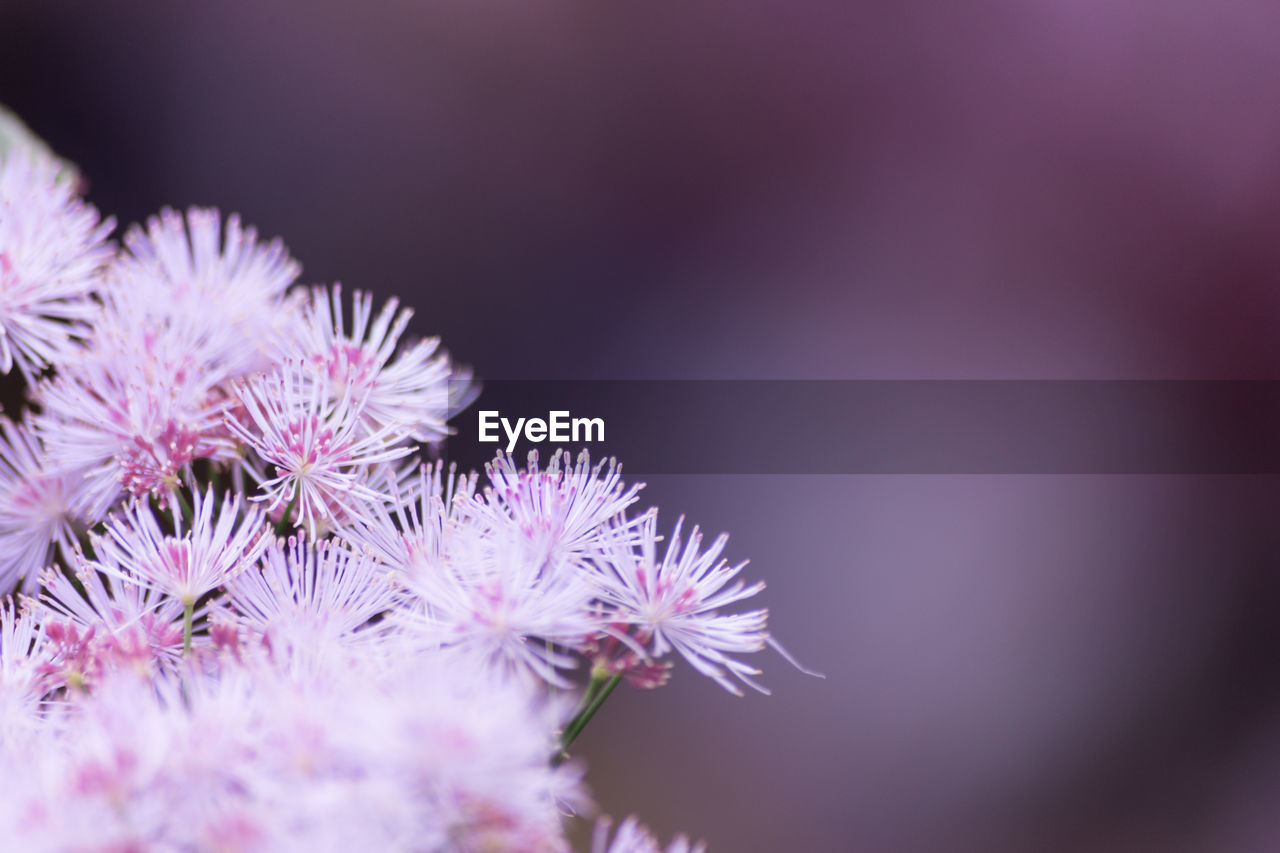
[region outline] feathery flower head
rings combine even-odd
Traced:
[[[65,571],[50,569],[41,574],[42,593],[40,599],[47,621],[74,626],[78,632],[92,631],[101,650],[100,655],[105,665],[129,666],[145,674],[176,668],[184,638],[178,622],[183,610],[182,602],[133,578],[98,570],[99,566],[76,552],[74,581]]]
[[[162,330],[185,343],[201,367],[216,367],[226,375],[234,378],[270,368],[274,361],[271,355],[281,337],[289,338],[299,332],[301,295],[291,296],[287,292],[302,268],[292,259],[279,239],[260,243],[255,227],[243,227],[237,214],[228,217],[224,228],[217,210],[191,207],[185,217],[169,208],[147,221],[145,230],[135,225],[124,236],[125,251],[111,270],[108,294],[118,312],[133,316],[136,327]]]
[[[12,597],[6,596],[0,603],[0,749],[11,748],[16,740],[25,738],[39,731],[41,698],[44,694],[39,665],[43,634],[37,615],[28,598],[18,605]]]
[[[360,420],[371,433],[386,428],[401,432],[416,442],[438,442],[450,432],[446,422],[452,410],[450,395],[470,374],[453,370],[448,356],[439,351],[439,339],[423,339],[396,351],[413,313],[411,309],[399,310],[399,301],[391,297],[375,317],[372,295],[355,291],[352,302],[352,325],[346,330],[340,284],[328,289],[315,287],[299,326],[298,342],[282,346],[282,361],[299,361],[308,367],[307,379],[320,385],[331,402],[348,395],[364,399]]]
[[[335,541],[315,541],[290,537],[287,543],[278,539],[266,548],[258,564],[246,570],[228,582],[226,600],[236,625],[263,639],[276,654],[299,656],[324,655],[335,647],[351,645],[360,638],[363,626],[392,607],[395,591],[386,567],[369,555],[358,553]]]
[[[224,428],[230,380],[249,371],[270,367],[267,342],[282,335],[297,318],[297,301],[284,294],[299,272],[278,241],[259,246],[253,229],[242,230],[237,216],[229,218],[222,248],[220,217],[214,212],[192,208],[186,220],[169,209],[149,222],[147,231],[135,227],[126,236],[127,250],[110,269],[100,292],[101,306],[89,317],[93,327],[83,349],[62,359],[58,377],[36,389],[42,435],[59,467],[88,472],[86,504],[91,521],[99,519],[124,490],[134,497],[154,495],[165,505],[172,500],[180,483],[190,484],[190,465],[195,459],[232,460],[235,446]]]
[[[48,462],[41,443],[27,424],[14,424],[6,418],[0,418],[0,560],[0,590],[10,590],[45,567],[57,548],[65,559],[74,552],[77,513],[74,504],[84,476],[47,469]]]
[[[587,805],[576,766],[551,767],[547,758],[552,743],[546,713],[558,711],[516,683],[491,680],[476,672],[401,657],[395,665],[379,672],[350,659],[299,679],[256,660],[223,668],[188,667],[179,677],[163,674],[149,681],[124,672],[103,676],[92,691],[58,704],[46,718],[42,748],[25,753],[24,781],[0,807],[0,832],[21,849],[99,849],[103,840],[127,842],[139,849],[215,849],[218,842],[234,844],[233,849],[286,850],[395,849],[544,851],[567,853],[561,814]],[[0,769],[10,770],[13,752],[0,747]]]
[[[294,507],[297,521],[315,539],[321,520],[330,527],[348,518],[365,518],[370,504],[385,501],[388,497],[370,485],[381,466],[410,454],[414,448],[402,443],[406,433],[389,426],[370,433],[360,427],[364,398],[354,398],[349,392],[333,402],[319,385],[305,381],[304,367],[296,362],[283,365],[279,371],[237,384],[235,390],[244,414],[227,417],[228,428],[270,467],[266,476],[246,465],[246,471],[258,481],[262,492],[251,500],[266,501],[268,512]]]
[[[649,653],[656,660],[675,650],[697,670],[734,694],[742,693],[729,674],[761,692],[769,692],[751,678],[760,671],[730,655],[761,651],[770,639],[766,629],[767,609],[727,615],[719,610],[754,596],[765,587],[762,581],[749,586],[736,579],[747,562],[731,566],[720,557],[729,538],[722,534],[703,551],[700,532],[695,526],[686,545],[681,542],[682,516],[678,521],[664,553],[659,559],[656,515],[649,514],[641,521],[639,546],[620,545],[610,549],[605,567],[595,576],[598,598],[611,609],[610,620],[627,623],[650,639]]]
[[[96,210],[76,196],[69,182],[58,178],[63,167],[56,160],[16,149],[0,160],[0,371],[7,373],[16,365],[29,382],[45,367],[63,360],[87,332],[86,322],[97,310],[90,297],[99,287],[101,270],[114,252],[107,238],[114,226],[113,220],[101,221]]]
[[[446,649],[468,660],[473,666],[502,678],[535,676],[560,687],[570,686],[558,670],[575,668],[577,660],[565,652],[599,629],[599,620],[589,607],[592,591],[585,578],[569,564],[550,564],[511,529],[494,532],[465,523],[452,531],[444,561],[437,569],[403,577],[407,595],[405,606],[394,614],[397,624],[425,649]]]
[[[35,424],[53,462],[67,471],[86,471],[83,500],[89,520],[97,521],[125,490],[136,497],[154,494],[164,505],[171,501],[179,484],[189,480],[191,462],[199,457],[223,460],[233,457],[234,445],[222,427],[227,395],[219,388],[226,374],[215,365],[201,365],[182,337],[137,323],[133,318],[116,313],[109,302],[96,324],[92,340],[82,353],[67,362],[57,377],[38,385],[34,395],[42,410]]]
[[[243,507],[239,496],[225,496],[215,514],[215,498],[211,489],[203,495],[195,492],[193,508],[194,517],[188,530],[183,531],[181,513],[175,512],[176,532],[166,533],[152,510],[140,501],[107,522],[105,535],[94,536],[95,568],[120,578],[155,588],[189,606],[206,593],[225,584],[258,559],[269,543],[269,533],[258,508]]]
[[[545,469],[539,469],[537,451],[529,452],[527,468],[520,469],[509,455],[499,452],[495,460],[484,467],[491,484],[483,491],[483,499],[475,499],[467,506],[489,526],[513,529],[529,543],[533,551],[554,562],[563,560],[579,564],[611,540],[632,541],[640,519],[624,519],[625,509],[635,502],[643,483],[626,487],[621,478],[621,466],[612,458],[591,466],[588,452],[583,450],[575,464],[567,451],[553,453]]]
[[[338,533],[347,542],[370,551],[393,570],[409,575],[440,570],[448,533],[460,523],[460,507],[474,496],[476,477],[470,474],[458,475],[452,465],[445,476],[442,463],[436,462],[429,465],[416,464],[402,471],[391,469],[384,471],[383,490],[390,498],[390,503],[370,504],[365,518],[341,528]]]

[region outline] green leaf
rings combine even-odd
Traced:
[[[0,104],[0,162],[4,161],[12,152],[25,152],[38,158],[52,160],[62,165],[58,178],[59,182],[68,182],[75,186],[79,185],[81,177],[79,170],[72,162],[60,157],[24,123],[10,110]]]

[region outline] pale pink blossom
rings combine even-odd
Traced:
[[[545,469],[539,469],[537,451],[530,451],[526,468],[519,468],[509,455],[501,453],[484,468],[491,484],[483,492],[483,498],[468,503],[468,509],[494,528],[510,529],[527,542],[532,552],[551,562],[567,561],[580,565],[601,548],[612,543],[633,541],[641,518],[625,519],[625,510],[636,501],[643,484],[625,485],[621,477],[621,467],[613,458],[591,465],[589,455],[584,449],[574,463],[567,451],[553,453]]]
[[[234,456],[234,444],[222,428],[227,401],[219,385],[227,377],[218,367],[203,365],[182,339],[163,330],[145,331],[127,317],[104,312],[86,351],[66,363],[57,378],[40,384],[34,393],[41,407],[36,427],[53,463],[63,470],[84,472],[83,502],[90,520],[96,522],[124,491],[135,496],[155,495],[164,505],[173,500],[178,486],[191,483],[191,463],[200,457],[227,461]]]
[[[19,606],[11,596],[0,599],[0,749],[12,748],[15,742],[23,741],[40,731],[42,698],[45,692],[39,670],[40,659],[44,638],[36,610],[28,598]]]
[[[279,239],[261,242],[254,227],[243,227],[238,215],[228,216],[224,228],[217,210],[191,207],[185,217],[170,208],[147,220],[146,229],[133,225],[124,236],[124,252],[111,270],[109,294],[116,312],[131,316],[137,328],[156,330],[182,341],[193,355],[193,361],[234,378],[272,368],[281,339],[287,340],[302,332],[302,293],[288,293],[301,269]]]
[[[70,182],[58,179],[61,166],[56,160],[16,150],[7,157],[0,157],[0,372],[9,373],[15,364],[29,382],[46,366],[60,363],[89,331],[86,323],[96,311],[90,296],[99,288],[101,270],[114,252],[107,238],[114,226],[113,220],[101,221],[96,210],[76,196]]]
[[[191,465],[198,458],[226,464],[234,457],[234,443],[225,430],[224,415],[230,403],[229,382],[252,371],[271,368],[271,341],[293,333],[301,299],[285,292],[299,270],[278,241],[259,245],[254,229],[242,229],[236,216],[228,219],[224,238],[218,213],[193,208],[185,219],[168,209],[149,221],[146,231],[135,227],[125,236],[126,250],[107,272],[85,347],[61,360],[58,378],[40,385],[35,394],[41,406],[40,431],[57,465],[68,470],[86,471],[89,514],[94,521],[125,491],[136,497],[154,495],[164,504],[173,500],[179,484],[191,485]]]
[[[390,428],[420,442],[438,442],[450,432],[446,422],[452,410],[451,393],[456,394],[469,379],[469,373],[455,369],[435,338],[422,339],[403,347],[399,345],[413,313],[411,309],[399,309],[399,301],[391,297],[375,316],[372,295],[356,291],[353,296],[350,329],[345,325],[341,286],[335,285],[330,289],[314,288],[295,343],[286,340],[281,349],[281,361],[298,361],[307,367],[304,377],[320,385],[331,402],[349,395],[363,400],[360,419],[369,432]]]
[[[293,509],[298,526],[304,526],[314,539],[322,522],[328,527],[347,519],[366,517],[368,504],[385,501],[387,496],[373,487],[374,478],[385,464],[410,454],[414,448],[402,443],[407,436],[402,430],[388,426],[369,433],[360,426],[364,400],[347,393],[337,400],[329,400],[323,388],[305,380],[305,367],[293,362],[268,375],[258,376],[235,387],[244,413],[227,419],[230,431],[269,466],[265,474],[249,467],[250,476],[261,477],[259,494],[251,499],[265,502],[268,512]]]
[[[278,539],[265,550],[258,563],[229,581],[224,601],[227,617],[247,636],[260,638],[277,656],[316,659],[339,647],[350,647],[367,638],[378,639],[377,631],[363,631],[371,621],[393,607],[395,590],[387,567],[372,557],[333,541],[314,541],[292,537],[286,542]]]
[[[578,660],[568,652],[603,626],[590,606],[592,590],[581,573],[568,563],[550,563],[513,530],[492,531],[470,524],[454,529],[439,567],[404,575],[406,605],[392,615],[395,623],[425,649],[448,650],[478,668],[504,678],[534,676],[557,686],[570,686],[560,670],[575,668]]]
[[[656,515],[643,518],[638,546],[620,545],[610,549],[603,567],[595,577],[598,598],[611,609],[611,619],[631,625],[645,637],[651,658],[658,659],[675,650],[698,671],[735,694],[742,693],[729,675],[762,692],[769,692],[752,679],[761,671],[733,656],[762,650],[770,640],[766,627],[768,612],[764,608],[735,614],[720,611],[754,596],[765,587],[762,581],[747,586],[737,579],[747,562],[731,565],[721,558],[728,537],[722,534],[703,551],[701,534],[695,526],[686,544],[681,541],[682,518],[678,521],[664,551],[659,557]]]
[[[11,590],[46,567],[57,552],[65,559],[73,553],[77,529],[75,502],[84,475],[49,469],[47,456],[41,443],[26,424],[16,424],[0,417],[0,590]]]
[[[131,667],[145,674],[174,669],[180,657],[184,638],[180,621],[183,611],[182,602],[133,577],[105,570],[100,564],[76,553],[74,581],[65,570],[49,569],[40,576],[43,592],[40,599],[49,620],[74,625],[79,632],[93,631],[95,643],[101,648],[98,656],[102,663]]]
[[[459,475],[452,465],[446,475],[440,462],[429,465],[415,464],[403,470],[389,470],[383,473],[382,489],[390,498],[389,502],[370,504],[363,519],[342,527],[338,532],[344,540],[370,551],[390,567],[409,575],[437,571],[442,564],[446,539],[461,521],[461,508],[473,497],[477,478],[472,474]]]
[[[0,837],[21,850],[118,849],[158,850],[215,849],[282,851],[371,849],[488,850],[568,853],[562,814],[587,807],[577,766],[552,767],[547,759],[552,743],[545,712],[555,710],[516,683],[495,681],[472,672],[402,657],[391,667],[371,670],[354,657],[300,678],[275,670],[264,657],[216,667],[187,667],[180,674],[144,679],[126,671],[104,676],[90,693],[72,692],[40,719],[41,749],[0,742],[0,771],[21,770],[22,781],[0,803]]]
[[[109,574],[153,588],[173,597],[186,606],[191,606],[204,594],[225,584],[256,561],[269,544],[269,534],[259,509],[243,506],[240,496],[227,496],[218,501],[211,490],[202,495],[195,492],[193,506],[194,518],[184,527],[181,511],[174,513],[177,529],[171,534],[162,527],[154,512],[144,503],[138,502],[107,521],[105,534],[93,536],[96,567]]]

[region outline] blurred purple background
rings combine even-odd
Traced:
[[[89,175],[91,199],[127,223],[166,205],[215,204],[285,238],[311,281],[340,281],[416,305],[415,331],[441,335],[454,354],[490,378],[1280,378],[1280,8],[1269,2],[898,2],[576,3],[268,2],[95,4],[4,0],[0,7],[0,99]],[[765,580],[776,635],[828,680],[808,679],[766,655],[771,697],[731,698],[684,667],[665,691],[618,693],[582,740],[600,805],[618,816],[634,810],[665,836],[684,829],[720,851],[1198,851],[1280,851],[1280,482],[1264,477],[652,477],[646,499],[732,538],[728,552]]]

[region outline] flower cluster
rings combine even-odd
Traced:
[[[110,243],[111,226],[59,179],[57,163],[17,150],[0,162],[0,370],[17,370],[30,382],[28,406],[18,422],[0,422],[0,592],[15,593],[0,605],[0,773],[14,782],[0,801],[0,833],[15,849],[567,851],[565,817],[591,811],[580,764],[567,758],[570,744],[621,680],[647,689],[665,684],[677,656],[728,690],[763,689],[743,656],[771,645],[765,611],[727,612],[763,588],[737,579],[744,565],[724,562],[725,536],[708,544],[678,521],[664,543],[654,511],[634,513],[640,486],[624,484],[619,465],[561,453],[522,466],[501,453],[480,476],[420,463],[418,451],[447,437],[449,417],[474,396],[476,388],[433,339],[408,340],[409,311],[334,287],[298,288],[299,266],[281,245],[212,210],[166,211]],[[593,853],[659,853],[659,843],[632,818],[612,836],[603,818],[594,833]],[[704,849],[678,837],[667,853]]]

